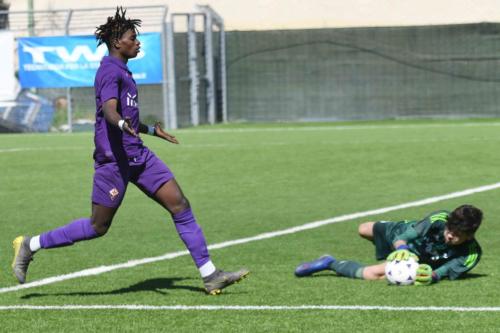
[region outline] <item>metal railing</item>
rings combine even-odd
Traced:
[[[163,122],[169,128],[175,129],[179,126],[177,104],[179,90],[176,86],[176,74],[177,68],[175,60],[175,36],[185,33],[189,47],[186,54],[189,65],[189,73],[186,78],[190,81],[190,97],[189,101],[190,115],[190,125],[197,126],[200,122],[199,118],[200,110],[198,105],[202,102],[204,107],[202,112],[206,112],[207,123],[213,124],[217,121],[216,116],[218,99],[221,108],[218,112],[222,114],[221,118],[222,122],[227,122],[227,108],[225,66],[225,42],[224,21],[215,11],[208,6],[197,6],[195,13],[168,15],[168,6],[135,6],[127,8],[127,16],[140,18],[142,22],[140,32],[161,32],[161,57],[163,66],[161,96],[163,106],[162,111]],[[28,11],[0,11],[0,18],[4,18],[6,28],[15,34],[16,38],[32,36],[77,35],[88,35],[93,33],[97,27],[103,23],[103,18],[114,15],[116,7],[102,7],[98,8],[44,10]],[[189,22],[185,32],[176,31],[174,24],[174,17],[185,16],[194,22],[194,17],[202,17],[204,22],[202,29],[203,39],[201,46],[196,44],[196,37],[201,29]],[[72,96],[74,88],[66,88],[68,127],[71,131],[73,110]],[[203,63],[204,71],[200,74],[200,69],[195,66],[198,61]],[[212,36],[215,31],[218,35],[218,42],[214,43]],[[214,53],[217,53],[218,61],[214,64]],[[203,83],[203,91],[200,91],[200,79]],[[151,103],[157,106],[159,101]]]
[[[102,7],[98,8],[74,9],[41,10],[31,11],[0,11],[0,17],[7,17],[7,21],[6,28],[13,32],[16,37],[35,36],[46,36],[66,34],[75,35],[92,33],[95,28],[103,23],[103,16],[107,15],[111,17],[116,7]],[[166,21],[168,9],[168,6],[136,6],[127,8],[127,12],[130,16],[139,17],[143,20],[141,30],[145,32],[160,31],[162,26]]]

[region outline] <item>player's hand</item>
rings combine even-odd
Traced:
[[[420,260],[419,259],[417,255],[411,252],[407,249],[398,249],[400,250],[396,250],[389,254],[389,255],[386,260],[389,261],[397,260],[402,261],[410,259],[408,258],[412,258],[416,261]]]
[[[122,128],[121,128],[123,132],[125,132],[135,137],[138,137],[138,135],[135,131],[132,126],[131,121],[129,117],[126,117],[124,120],[124,122]]]
[[[430,266],[426,264],[420,264],[417,270],[416,280],[415,281],[415,285],[430,285],[433,281],[432,274],[433,272],[431,266]]]
[[[156,122],[154,126],[155,135],[161,138],[174,144],[179,144],[179,143],[175,136],[172,135],[166,132],[162,129],[161,124],[160,122]]]

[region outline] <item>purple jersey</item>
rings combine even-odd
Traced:
[[[123,119],[130,118],[132,127],[138,134],[139,130],[139,121],[138,94],[136,85],[131,73],[125,63],[117,58],[110,56],[105,56],[102,60],[95,77],[96,116],[94,140],[95,144],[94,159],[96,163],[115,162],[134,158],[140,155],[144,147],[141,139],[128,134],[121,131],[116,124],[109,124],[104,117],[103,108],[103,104],[110,99],[117,99],[118,103],[117,111],[121,115]]]

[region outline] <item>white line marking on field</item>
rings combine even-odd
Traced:
[[[25,148],[14,148],[0,149],[0,153],[11,153],[16,152],[37,151],[44,151],[63,150],[67,150],[71,151],[78,150],[89,150],[93,149],[90,147],[27,147]]]
[[[391,124],[369,125],[359,124],[361,125],[338,125],[331,123],[333,125],[315,126],[295,126],[292,122],[290,126],[268,127],[252,127],[249,125],[244,125],[240,128],[226,128],[222,127],[210,128],[184,128],[176,130],[172,130],[173,133],[198,133],[202,134],[213,133],[238,133],[267,132],[302,131],[325,131],[348,130],[370,130],[387,129],[442,128],[471,127],[496,127],[500,126],[500,122],[495,121],[491,122],[487,121],[483,122],[469,122],[457,123],[453,122],[432,124],[427,123],[417,124]],[[31,136],[54,137],[65,137],[86,136],[90,136],[94,134],[90,132],[60,133],[24,133],[2,134],[6,137],[21,137],[25,138]]]
[[[231,142],[221,143],[198,143],[184,144],[175,148],[204,149],[210,148],[217,149],[222,149],[233,148],[241,150],[242,149],[255,149],[255,147],[262,147],[266,148],[278,146],[291,146],[295,147],[301,143],[286,141],[275,141],[271,142],[253,142],[250,144],[242,142],[242,143]],[[41,151],[64,151],[85,150],[92,151],[93,147],[38,147],[10,148],[0,149],[0,153],[11,153]],[[365,140],[351,140],[347,142],[334,140],[317,142],[316,145],[337,146],[375,144],[389,144],[395,141],[383,140],[378,140],[373,138],[369,138]],[[457,144],[461,143],[458,138],[429,139],[422,137],[418,139],[398,139],[397,144],[426,143],[446,143],[451,142]],[[500,141],[500,138],[482,137],[469,137],[467,138],[463,138],[463,142],[469,143],[474,142],[487,142]],[[305,145],[309,143],[302,143]]]
[[[279,305],[275,306],[267,305],[237,305],[231,306],[209,305],[198,305],[194,306],[184,305],[160,306],[148,305],[54,305],[45,305],[41,306],[37,305],[17,305],[13,306],[0,306],[0,311],[19,310],[40,310],[44,311],[51,310],[122,310],[145,311],[200,311],[198,310],[225,311],[229,310],[238,311],[288,311],[321,310],[353,310],[357,311],[361,310],[368,311],[440,311],[463,312],[500,312],[500,307],[463,307],[413,306],[400,307],[390,306],[333,305],[307,305],[289,306]]]
[[[324,220],[317,221],[286,229],[259,234],[255,236],[222,242],[208,246],[210,250],[223,248],[239,244],[243,244],[247,243],[276,237],[308,230],[335,223],[352,220],[363,217],[381,214],[402,209],[427,205],[433,203],[445,200],[467,196],[473,194],[494,190],[500,188],[500,182],[494,184],[478,187],[456,192],[401,204],[367,211],[344,215]],[[0,288],[0,294],[25,289],[51,284],[71,279],[89,276],[99,275],[104,273],[120,269],[136,267],[137,266],[175,258],[189,254],[187,250],[164,254],[160,256],[133,260],[123,263],[107,266],[101,266],[71,273],[47,278],[16,286]]]
[[[231,142],[221,143],[199,143],[183,144],[175,149],[189,148],[187,149],[222,149],[233,148],[241,150],[242,149],[253,149],[256,147],[262,147],[266,148],[278,146],[295,146],[302,144],[301,143],[286,141],[274,141],[272,142],[253,142],[250,144],[242,142],[242,143]],[[423,137],[416,139],[409,139],[399,138],[397,144],[425,143],[429,144],[436,143],[447,143],[449,142],[457,144],[461,142],[471,143],[474,142],[489,142],[500,141],[500,138],[485,137],[478,137],[456,138],[454,137],[438,139],[430,139]],[[92,151],[93,147],[87,146],[89,147],[38,147],[10,148],[0,149],[0,153],[14,153],[21,152],[44,151],[64,151],[85,150]],[[373,139],[375,138],[369,138],[365,140],[359,140],[339,141],[333,140],[316,142],[317,145],[337,146],[375,144],[390,144],[395,141]],[[309,143],[302,143],[305,145]]]
[[[397,142],[388,140],[377,140],[372,137],[365,140],[350,140],[347,142],[342,140],[338,141],[334,140],[316,142],[315,145],[338,146],[376,144],[395,144],[399,145],[404,144],[410,144],[414,143],[417,144],[424,143],[428,144],[437,143],[454,143],[454,144],[478,142],[492,142],[500,141],[500,138],[482,137],[473,137],[461,138],[459,139],[454,137],[439,139],[428,139],[424,137],[416,139],[402,139],[398,138]],[[307,145],[310,143],[304,143],[287,141],[285,142],[273,141],[275,142],[252,142],[251,144],[230,142],[224,143],[216,143],[212,144],[208,143],[198,144],[183,144],[180,148],[187,148],[204,149],[209,148],[220,149],[235,148],[240,150],[245,149],[253,149],[256,147],[262,147],[266,148],[278,146],[291,146],[295,147],[302,144]]]
[[[374,125],[347,125],[303,126],[265,127],[254,127],[232,128],[203,128],[183,129],[179,130],[179,133],[198,133],[202,134],[209,133],[239,133],[268,132],[301,131],[325,131],[348,130],[364,130],[393,129],[444,128],[467,127],[496,127],[500,126],[500,122],[478,122],[456,123],[450,123],[428,124],[408,124],[392,125],[388,124]]]

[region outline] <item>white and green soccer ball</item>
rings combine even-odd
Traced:
[[[407,260],[394,260],[386,264],[385,269],[385,275],[387,280],[389,284],[398,285],[411,285],[415,282],[417,270],[419,265],[412,257]]]

